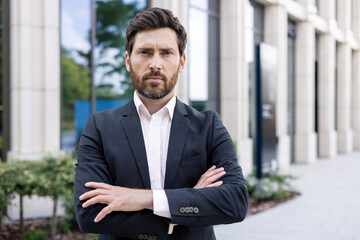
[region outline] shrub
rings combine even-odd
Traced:
[[[250,196],[256,198],[260,200],[281,200],[285,198],[290,195],[291,185],[290,181],[295,179],[292,175],[282,175],[277,172],[272,173],[265,177],[261,179],[261,189],[258,189],[257,184],[259,184],[254,171],[247,179],[247,185],[248,191]]]
[[[41,230],[32,229],[23,234],[23,240],[47,240],[46,234]]]
[[[2,224],[2,210],[6,204],[8,204],[12,196],[12,192],[15,184],[16,172],[6,164],[1,162],[0,163],[0,227]]]

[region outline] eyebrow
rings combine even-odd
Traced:
[[[137,52],[145,50],[148,51],[152,51],[155,49],[148,47],[141,47],[136,50]],[[170,47],[171,48],[160,48],[160,51],[175,51],[175,49]]]

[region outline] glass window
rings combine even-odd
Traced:
[[[264,11],[263,6],[255,2],[251,1],[247,1],[246,4],[245,18],[245,22],[246,30],[245,28],[246,40],[246,59],[248,64],[249,74],[248,72],[249,80],[249,137],[255,141],[256,131],[256,98],[255,94],[256,90],[256,46],[263,42],[264,16]],[[256,150],[254,146],[254,151]]]
[[[189,13],[188,49],[189,57],[188,65],[189,73],[189,97],[191,105],[200,111],[210,109],[220,112],[220,92],[219,88],[220,70],[220,65],[219,58],[220,54],[219,49],[220,38],[219,1],[212,0],[210,1],[189,1],[190,8]]]
[[[78,106],[79,101],[89,101],[90,97],[90,77],[88,55],[91,49],[89,40],[90,26],[91,1],[82,1],[62,0],[61,3],[61,64],[62,107],[61,118],[61,141],[62,149],[66,151],[73,150],[77,143],[80,133],[78,118],[79,114],[90,112],[90,107]]]
[[[91,0],[83,1],[61,0],[61,19],[62,77],[62,137],[61,141],[63,150],[68,151],[74,150],[78,142],[82,130],[91,111],[91,102],[90,98],[91,86],[91,82],[90,75],[94,74],[94,84],[96,95],[96,111],[100,111],[106,109],[115,109],[120,106],[125,104],[131,97],[134,92],[129,75],[126,70],[124,59],[125,50],[124,43],[125,32],[129,21],[137,12],[145,9],[147,0],[99,0],[95,2],[96,16],[96,36],[94,49],[91,49]],[[90,63],[91,50],[94,52],[94,73],[91,72]]]

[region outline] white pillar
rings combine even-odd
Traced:
[[[319,53],[318,76],[318,117],[319,123],[318,125],[319,157],[332,157],[336,155],[337,151],[337,135],[335,129],[335,61],[336,55],[335,57],[336,45],[335,40],[331,34],[324,34],[319,36]]]
[[[360,51],[356,51],[353,55],[353,78],[352,93],[353,99],[352,110],[352,114],[353,118],[352,118],[353,140],[353,145],[354,149],[359,150],[360,150]]]
[[[11,143],[8,161],[17,160],[38,159],[48,154],[58,155],[60,151],[60,48],[59,35],[60,31],[59,24],[60,0],[43,1],[37,0],[11,0],[10,5],[10,18],[11,64],[10,94],[11,100]],[[24,201],[25,208],[24,213],[24,218],[50,217],[52,213],[52,202],[50,198],[46,198],[34,196],[30,199],[26,197]],[[13,220],[19,218],[18,199],[16,197],[12,204],[7,207],[8,216]],[[58,215],[64,214],[64,210],[60,207]]]
[[[188,1],[186,0],[152,0],[151,3],[151,7],[156,7],[165,8],[170,10],[173,12],[174,16],[178,18],[188,33]],[[179,99],[184,102],[187,103],[189,102],[188,87],[188,70],[186,66],[180,75],[179,73],[179,75],[178,80],[176,88],[176,94]],[[186,57],[188,57],[188,53],[187,49],[185,49],[185,53]]]
[[[351,48],[347,42],[345,42],[338,45],[337,54],[337,115],[338,143],[338,151],[342,153],[346,153],[352,151],[353,147],[353,139],[351,127],[351,81],[352,56],[352,52]],[[337,1],[338,17],[338,25],[341,30],[345,33],[346,39],[350,35],[351,29],[351,0],[343,0],[341,1]]]
[[[353,119],[352,124],[354,140],[353,141],[354,146],[353,146],[355,150],[360,150],[360,49],[353,53],[353,62],[352,69],[353,77],[352,75],[353,83],[353,87],[352,85],[353,93],[352,91],[353,97],[353,107],[352,111],[353,115]],[[355,0],[357,1],[353,1],[353,17],[352,15],[353,23],[353,31],[354,35],[358,42],[360,47],[360,11],[357,9],[360,9],[360,0]]]
[[[221,115],[225,125],[229,131],[232,137],[236,142],[239,161],[245,175],[249,174],[252,170],[252,141],[248,138],[249,132],[248,126],[249,118],[249,97],[248,92],[249,88],[248,81],[248,68],[245,56],[245,28],[244,15],[246,0],[229,0],[220,2],[221,11],[220,15],[221,43],[220,49],[221,73]]]
[[[26,0],[10,1],[11,21],[10,32],[11,50],[10,48],[11,59],[11,81],[10,86],[11,108],[11,146],[8,155],[8,159],[37,159],[48,153],[58,153],[60,150],[60,57],[59,28],[59,15],[60,11],[59,0],[46,1]]]
[[[310,163],[315,161],[317,156],[317,142],[316,135],[314,131],[314,108],[315,104],[314,97],[314,84],[315,46],[315,31],[313,25],[307,21],[297,23],[296,53],[295,80],[295,127],[295,162]]]
[[[346,44],[339,44],[337,51],[337,115],[338,149],[339,153],[347,153],[353,150],[353,143],[351,125],[351,63],[351,48]]]
[[[265,7],[264,18],[264,41],[277,49],[278,62],[277,67],[277,89],[276,112],[276,133],[278,137],[278,157],[279,169],[284,170],[290,167],[290,138],[287,132],[287,66],[287,40],[288,42],[287,33],[287,13],[283,6],[279,5],[269,5]]]

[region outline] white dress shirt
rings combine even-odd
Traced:
[[[151,187],[153,191],[153,213],[161,217],[171,218],[168,200],[164,190],[164,185],[166,166],[168,147],[171,127],[172,119],[176,102],[176,98],[174,95],[171,99],[164,107],[152,115],[148,111],[136,92],[134,94],[134,101],[140,120],[145,146],[147,157]],[[171,234],[174,226],[170,223],[169,230],[169,234]]]

